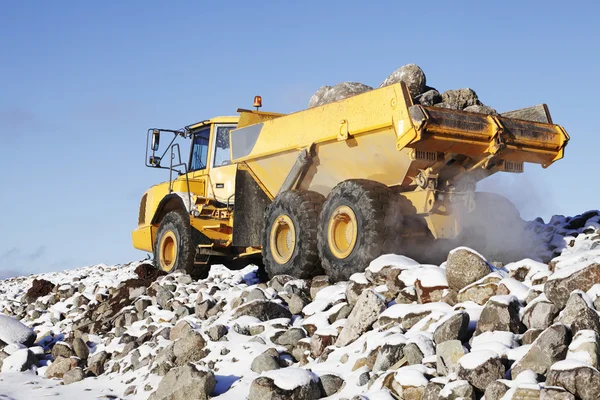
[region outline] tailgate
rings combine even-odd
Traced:
[[[476,158],[488,154],[497,154],[499,158],[510,161],[525,162],[540,164],[545,168],[563,157],[565,147],[570,137],[561,126],[552,123],[548,113],[545,122],[512,118],[505,116],[495,116],[436,107],[426,107],[419,105],[409,106],[409,113],[416,133],[405,146],[419,150],[461,154]]]

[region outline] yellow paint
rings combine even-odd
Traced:
[[[339,259],[345,259],[351,254],[355,247],[358,235],[358,224],[355,213],[350,207],[344,205],[337,208],[333,213],[328,224],[328,240],[329,248],[333,255]]]
[[[160,240],[159,249],[159,265],[162,270],[166,272],[170,272],[173,268],[175,264],[178,255],[177,250],[178,248],[177,239],[173,231],[166,231]]]
[[[270,233],[270,245],[273,257],[278,264],[285,264],[290,260],[295,250],[296,238],[296,232],[294,224],[288,215],[280,215],[272,225]]]

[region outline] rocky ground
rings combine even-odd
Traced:
[[[442,265],[422,265],[402,255],[385,255],[373,261],[364,273],[353,275],[350,281],[333,283],[324,275],[307,281],[281,275],[261,284],[255,265],[236,272],[215,264],[206,279],[196,281],[184,274],[163,275],[143,261],[117,267],[102,265],[0,281],[0,395],[0,399],[73,398],[178,400],[183,399],[389,399],[482,399],[490,400],[529,399],[559,400],[600,398],[600,315],[600,214],[594,211],[573,218],[555,217],[547,224],[539,220],[529,226],[554,256],[550,264],[528,259],[506,265],[487,260],[469,248],[454,249]]]

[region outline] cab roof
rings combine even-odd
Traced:
[[[188,126],[186,127],[190,130],[194,130],[202,127],[208,125],[218,123],[233,123],[237,124],[239,120],[239,116],[219,116],[211,119],[198,122]]]

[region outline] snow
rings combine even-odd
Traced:
[[[391,254],[387,254],[379,257],[372,261],[367,268],[368,271],[374,274],[380,272],[382,268],[389,267],[403,269],[409,269],[416,268],[420,265],[416,261],[407,257],[401,255]]]
[[[402,387],[416,387],[425,386],[428,384],[428,380],[421,371],[418,370],[410,367],[402,367],[395,373],[394,377],[395,381],[399,383]]]
[[[527,297],[529,291],[529,287],[513,278],[503,278],[497,285],[503,285],[507,288],[511,295],[514,295],[519,301],[524,302]]]
[[[437,267],[425,267],[419,269],[420,274],[418,279],[422,287],[426,287],[430,288],[437,287],[448,287],[448,283],[446,277],[446,272],[444,269]]]
[[[0,313],[0,340],[8,344],[13,343],[24,343],[31,334],[32,330],[25,325],[19,321],[11,317],[4,314]]]
[[[514,295],[495,295],[497,296],[492,296],[488,301],[507,306],[509,306],[511,302],[512,303],[518,301],[517,297]]]
[[[16,351],[11,355],[4,360],[2,366],[2,373],[13,372],[18,372],[22,371],[23,367],[26,363],[28,358],[29,353],[29,349],[21,349]]]
[[[419,304],[396,304],[390,307],[383,312],[379,318],[386,317],[393,319],[399,319],[404,317],[410,314],[417,314],[436,311],[445,314],[452,311],[452,307],[446,303],[442,302],[431,302],[433,303]]]
[[[356,273],[350,276],[350,281],[352,281],[358,284],[363,285],[367,285],[370,283],[366,277],[364,273]]]
[[[292,390],[298,387],[309,385],[311,381],[318,382],[318,376],[312,372],[305,369],[292,367],[284,368],[283,369],[273,370],[262,373],[262,376],[272,379],[277,387],[286,390]]]
[[[558,371],[562,371],[571,370],[584,367],[590,368],[598,372],[597,370],[590,365],[582,361],[578,360],[564,360],[556,363],[552,365],[551,370]]]
[[[473,370],[484,364],[487,360],[498,358],[498,354],[496,352],[489,350],[476,350],[463,356],[459,360],[459,365],[468,370]]]

